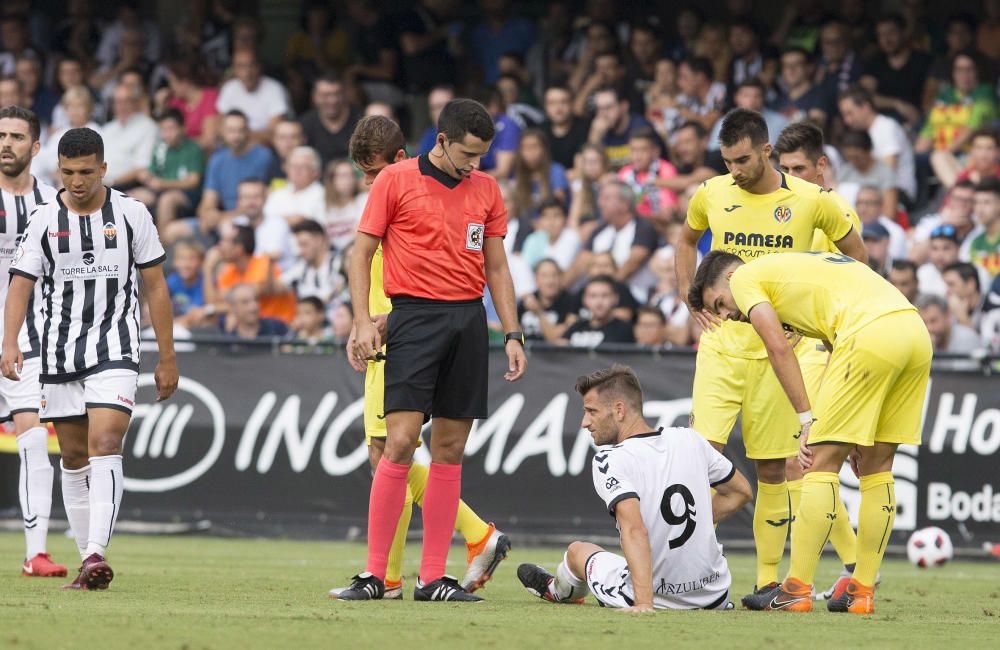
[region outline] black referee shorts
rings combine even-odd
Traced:
[[[425,422],[431,417],[466,419],[487,418],[488,362],[488,336],[485,310],[482,300],[451,302],[408,297],[394,297],[387,324],[384,412],[403,411],[418,411],[424,413]]]

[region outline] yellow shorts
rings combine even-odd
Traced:
[[[833,442],[870,446],[877,442],[903,444],[921,444],[920,427],[933,352],[927,329],[916,311],[901,311],[885,315],[868,324],[846,340],[836,345],[813,408],[817,420],[810,432],[810,443]]]
[[[708,348],[700,348],[697,355],[691,410],[691,426],[710,442],[725,445],[738,415],[741,416],[742,431],[747,457],[753,459],[775,459],[792,457],[798,453],[798,418],[767,359],[747,359],[725,355]]]
[[[387,435],[386,423],[384,411],[384,395],[385,387],[384,378],[385,362],[369,361],[365,376],[364,399],[364,422],[366,443],[369,447],[373,438],[385,439]],[[418,437],[417,446],[422,445],[422,440]]]
[[[366,442],[370,447],[372,438],[385,438],[387,434],[384,410],[384,362],[368,361],[367,370],[365,375],[364,398],[364,423]]]
[[[805,385],[810,404],[814,403],[830,358],[830,354],[823,343],[816,339],[804,338],[794,347]]]

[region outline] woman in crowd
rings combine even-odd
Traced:
[[[324,182],[326,205],[323,222],[332,248],[341,251],[353,241],[355,232],[365,205],[368,194],[362,190],[352,162],[345,159],[332,161],[328,164],[325,171]]]
[[[538,129],[528,129],[522,133],[519,143],[513,176],[516,202],[522,216],[533,218],[538,215],[538,209],[543,201],[554,198],[562,202],[566,201],[569,188],[565,168],[560,164],[552,161],[545,135]]]
[[[600,215],[597,205],[597,196],[601,179],[609,173],[609,164],[603,148],[587,143],[575,157],[574,178],[572,185],[572,199],[569,212],[569,225],[578,232],[582,240],[586,240],[596,226]]]
[[[188,58],[174,61],[167,65],[167,79],[169,91],[166,106],[179,109],[184,117],[185,128],[187,137],[197,142],[205,150],[209,152],[215,148],[219,134],[220,120],[216,107],[219,89],[211,84],[207,72],[201,64],[193,59]]]

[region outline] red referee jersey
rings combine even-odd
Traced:
[[[487,237],[504,237],[507,231],[507,214],[497,183],[490,175],[477,171],[462,180],[456,180],[437,168],[424,155],[391,165],[380,173],[372,186],[358,230],[382,239],[384,266],[384,289],[387,297],[406,296],[447,301],[482,299],[485,282],[483,246]]]

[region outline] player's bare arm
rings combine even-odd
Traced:
[[[621,544],[632,578],[635,595],[635,604],[630,608],[622,611],[653,612],[652,556],[648,532],[642,519],[640,509],[640,503],[637,497],[621,500],[615,507],[615,515],[620,531]]]
[[[519,331],[520,327],[517,314],[514,290],[502,238],[498,237],[487,237],[483,248],[485,277],[493,301],[505,333]],[[509,362],[508,371],[504,376],[507,381],[516,381],[524,375],[527,367],[527,360],[521,341],[507,340],[505,346]]]
[[[856,229],[852,227],[848,234],[839,240],[834,242],[837,247],[841,252],[858,261],[867,264],[868,258],[867,252],[860,235]]]
[[[704,230],[694,230],[689,224],[685,223],[680,237],[678,241],[675,262],[675,271],[679,295],[683,297],[692,316],[701,327],[708,330],[712,330],[721,323],[717,316],[708,310],[692,310],[687,302],[688,289],[695,274],[698,256],[697,245],[703,234]]]
[[[349,267],[349,283],[355,318],[355,342],[353,353],[356,361],[363,361],[374,356],[381,347],[382,339],[371,317],[369,303],[369,294],[371,286],[371,265],[376,250],[381,242],[380,238],[358,231]]]
[[[765,345],[769,360],[781,385],[799,416],[801,425],[799,441],[800,449],[799,461],[805,469],[811,465],[812,451],[807,447],[808,433],[812,423],[811,409],[800,367],[793,348],[788,343],[779,317],[771,304],[765,302],[752,307],[749,314],[749,320]]]
[[[713,523],[717,524],[733,515],[754,497],[749,483],[744,475],[735,469],[733,476],[726,482],[713,485],[714,491],[712,499]]]
[[[160,265],[140,269],[144,289],[149,307],[149,312],[157,342],[159,355],[154,377],[158,393],[157,402],[169,399],[177,389],[179,378],[173,338],[173,311],[168,288]]]
[[[29,301],[34,289],[35,281],[21,275],[12,274],[4,310],[4,334],[0,370],[7,379],[17,381],[23,367],[23,356],[18,345],[18,334],[25,319]]]

